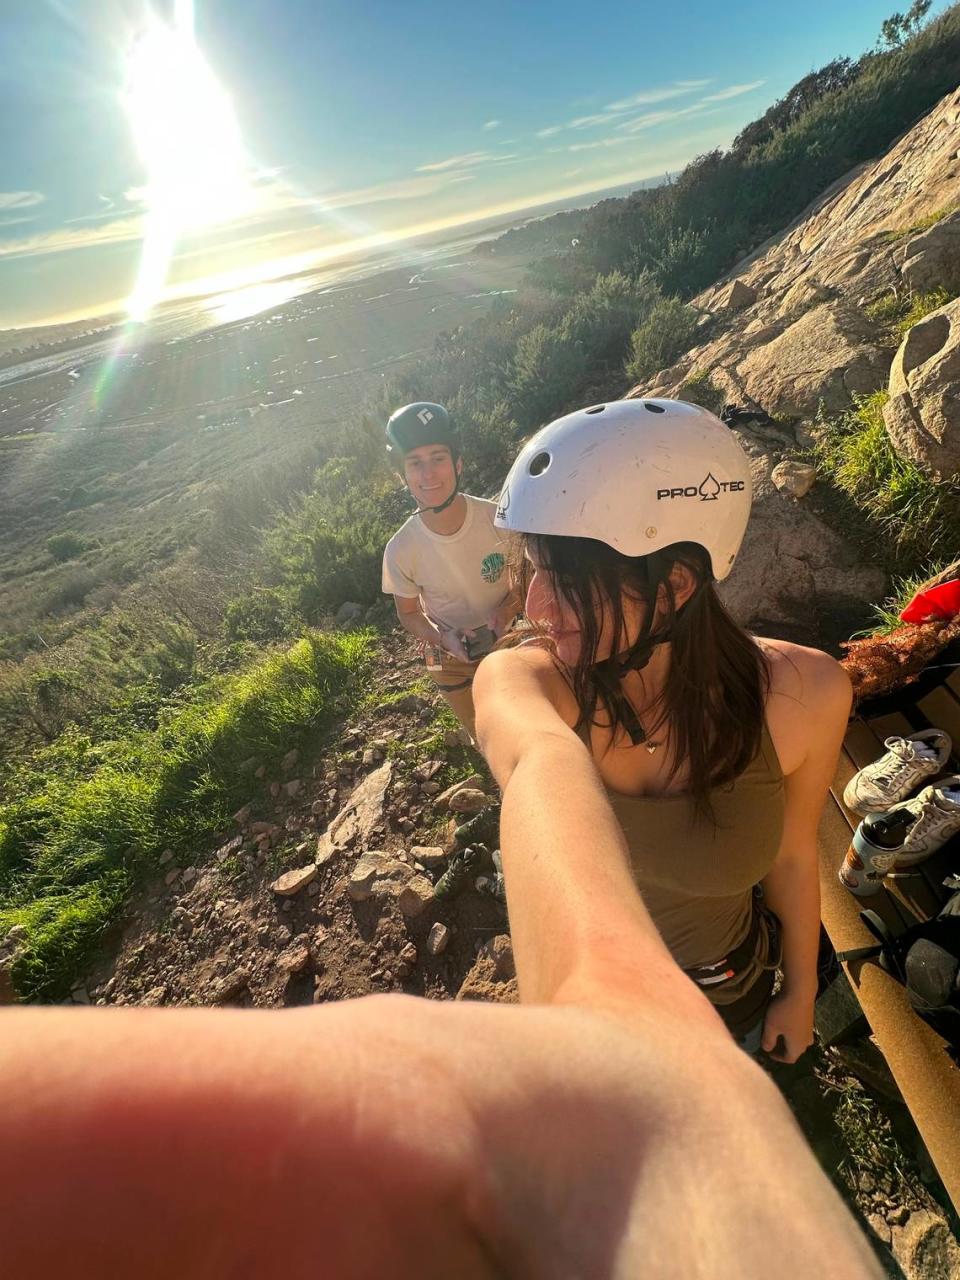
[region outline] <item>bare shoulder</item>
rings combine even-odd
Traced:
[[[537,644],[523,644],[493,652],[484,659],[478,668],[475,678],[475,691],[482,690],[487,693],[515,690],[519,687],[540,686],[544,691],[565,684],[549,651]]]
[[[576,704],[571,690],[549,651],[537,644],[523,644],[515,647],[496,651],[481,661],[474,680],[474,698],[479,716],[484,709],[496,705],[497,715],[526,716],[536,703],[549,704],[569,723],[575,723],[577,717]]]
[[[846,671],[837,661],[824,652],[784,641],[757,637],[757,641],[768,663],[770,686],[766,707],[767,723],[785,775],[790,775],[814,754],[829,756],[834,742],[838,751],[851,707],[851,686]]]
[[[790,699],[799,703],[809,713],[819,709],[850,708],[851,686],[848,675],[840,663],[825,652],[786,641],[757,637],[757,642],[767,660],[770,677],[770,696]]]

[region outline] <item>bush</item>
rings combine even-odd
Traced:
[[[548,422],[567,406],[584,382],[587,374],[587,359],[582,346],[561,329],[539,324],[520,339],[514,361],[511,382],[512,402],[518,423],[526,430],[532,430]]]
[[[290,609],[310,622],[318,622],[348,599],[369,605],[379,599],[384,545],[412,508],[406,490],[387,475],[384,463],[378,475],[355,459],[335,459],[317,473],[314,491],[305,497],[291,514],[283,518],[267,537],[268,573],[278,586]]]
[[[233,642],[246,640],[261,644],[278,640],[287,634],[291,622],[289,606],[279,591],[261,588],[229,602],[224,614],[224,632],[229,641]]]
[[[665,298],[655,303],[648,317],[632,334],[631,355],[626,367],[627,376],[636,381],[643,381],[672,364],[693,345],[696,333],[697,315],[677,298]]]
[[[63,562],[77,557],[89,548],[90,543],[80,535],[71,531],[65,531],[48,537],[45,544],[47,550],[53,559],[58,562]]]
[[[56,615],[78,607],[83,604],[89,594],[99,584],[99,577],[82,566],[68,572],[47,595],[43,604],[43,612]]]
[[[597,366],[620,367],[626,355],[632,334],[638,322],[649,313],[660,298],[660,291],[648,272],[633,277],[617,271],[598,276],[590,290],[577,299],[561,323],[560,330],[562,339],[577,344],[595,376]]]

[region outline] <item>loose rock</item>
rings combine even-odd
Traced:
[[[433,924],[428,934],[426,945],[429,953],[434,956],[441,954],[447,947],[450,936],[450,929],[439,921]]]
[[[785,460],[776,465],[771,474],[771,478],[777,489],[799,499],[805,496],[813,486],[817,477],[817,469],[813,465],[790,460]]]
[[[434,900],[434,892],[432,883],[425,876],[415,873],[401,891],[398,897],[398,905],[402,913],[409,918],[417,918]]]
[[[421,864],[426,870],[434,870],[444,865],[447,855],[440,846],[415,846],[410,847],[409,851],[411,859]]]
[[[489,803],[488,797],[481,791],[471,788],[464,788],[453,795],[448,802],[448,806],[451,811],[460,814],[477,814]]]
[[[347,892],[351,899],[358,902],[363,902],[375,894],[383,893],[391,895],[399,894],[410,878],[412,868],[380,851],[370,851],[362,856],[353,867],[348,878]]]
[[[309,947],[305,944],[296,944],[285,951],[277,958],[277,966],[283,971],[291,973],[298,973],[307,967],[310,959]]]
[[[385,796],[393,775],[393,763],[387,761],[364,779],[354,790],[346,804],[330,823],[327,832],[319,839],[317,851],[317,863],[322,864],[330,860],[336,852],[355,842],[368,843],[377,831],[383,828]]]
[[[286,872],[271,884],[272,891],[282,897],[291,897],[309,885],[315,880],[318,873],[318,869],[316,863],[310,863],[303,867]]]

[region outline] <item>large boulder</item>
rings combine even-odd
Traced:
[[[901,265],[901,276],[913,292],[930,292],[942,286],[953,293],[960,292],[960,211],[944,218],[906,243],[904,260]]]
[[[828,644],[845,638],[862,623],[869,602],[882,598],[886,589],[885,575],[874,566],[864,563],[852,546],[823,522],[809,507],[781,494],[770,479],[772,458],[741,432],[737,433],[752,456],[754,502],[745,540],[731,576],[720,585],[720,595],[732,615],[748,629],[803,643]]]
[[[936,480],[945,481],[960,475],[960,303],[960,298],[931,313],[908,331],[895,357],[889,379],[890,398],[884,409],[884,420],[892,442],[900,454],[917,462]]]
[[[807,312],[772,341],[751,351],[737,368],[737,375],[750,399],[775,417],[802,418],[815,414],[822,403],[826,413],[838,413],[849,408],[852,393],[869,394],[885,385],[891,357],[873,342],[874,330],[853,306],[839,301],[824,303]]]

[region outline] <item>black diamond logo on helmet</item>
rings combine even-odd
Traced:
[[[721,490],[721,486],[711,473],[709,473],[699,487],[698,491],[703,501],[707,501],[716,500]]]

